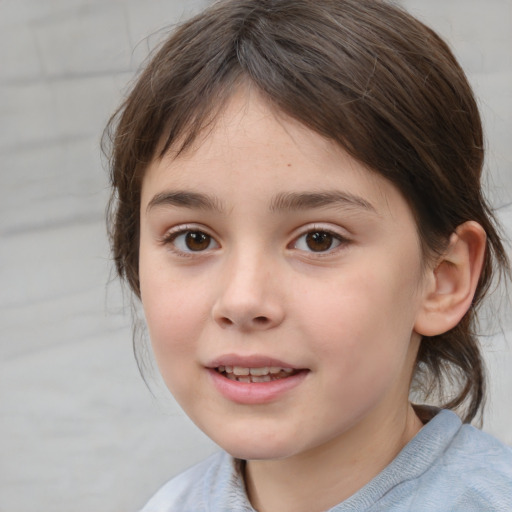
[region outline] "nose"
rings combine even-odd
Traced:
[[[240,257],[235,261],[227,262],[223,277],[220,282],[220,290],[212,309],[213,318],[222,329],[237,329],[241,331],[262,331],[276,327],[281,324],[284,318],[284,306],[279,289],[279,282],[278,269],[265,258],[244,258]]]

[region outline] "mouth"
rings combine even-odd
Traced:
[[[236,354],[224,354],[204,365],[208,371],[215,389],[225,398],[234,403],[246,405],[258,405],[272,403],[279,400],[290,393],[294,393],[294,389],[302,385],[310,373],[310,369],[304,368],[285,360],[281,360],[261,354],[244,355]]]
[[[259,367],[222,366],[219,366],[213,369],[224,377],[230,380],[245,383],[264,383],[276,381],[290,377],[300,372],[300,370],[290,368],[269,366]]]

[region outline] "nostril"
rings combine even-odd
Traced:
[[[245,322],[237,322],[227,317],[221,317],[218,321],[222,327],[230,327],[234,325],[238,325],[242,328],[244,324],[245,326]],[[246,325],[250,325],[250,323],[254,326],[261,326],[263,327],[270,323],[270,319],[265,316],[257,316],[252,319],[252,322],[250,322]]]
[[[275,315],[271,314],[262,314],[258,315],[257,313],[265,313],[265,311],[254,311],[254,309],[260,309],[240,306],[238,310],[233,306],[231,311],[228,311],[229,308],[223,307],[224,311],[219,311],[220,307],[216,307],[212,312],[212,316],[217,325],[224,329],[228,329],[237,328],[244,331],[250,331],[251,329],[260,330],[265,330],[280,324],[282,319],[278,310]]]
[[[222,317],[224,318],[221,318],[221,323],[225,326],[230,326],[234,324],[234,322],[230,319],[226,317]]]

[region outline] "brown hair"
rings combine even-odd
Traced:
[[[474,328],[476,309],[489,288],[494,270],[506,271],[509,265],[492,214],[483,197],[480,182],[484,155],[481,119],[468,81],[447,45],[430,29],[398,7],[380,0],[222,0],[176,29],[146,66],[126,100],[110,120],[106,133],[111,142],[111,180],[113,191],[109,213],[111,244],[118,274],[127,281],[136,295],[140,297],[138,266],[139,217],[141,181],[149,161],[164,154],[172,146],[180,151],[186,148],[203,128],[210,124],[238,84],[245,82],[258,89],[275,108],[335,142],[370,169],[390,180],[401,192],[414,211],[425,256],[438,255],[457,226],[471,219],[481,224],[487,233],[488,246],[483,270],[471,309],[454,329],[442,335],[422,339],[415,374],[426,394],[442,391],[447,379],[455,394],[441,406],[460,410],[464,421],[471,421],[482,407],[485,387],[484,368]]]

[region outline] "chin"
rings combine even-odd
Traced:
[[[285,459],[291,455],[293,455],[286,450],[274,450],[267,447],[260,449],[254,446],[250,447],[240,447],[223,447],[230,455],[237,459],[250,460],[278,460]]]
[[[299,448],[296,442],[291,444],[292,438],[290,437],[285,440],[269,439],[269,435],[256,435],[253,433],[235,438],[235,435],[231,436],[223,436],[222,439],[213,439],[218,445],[235,458],[246,460],[274,460],[287,458],[296,454]]]

